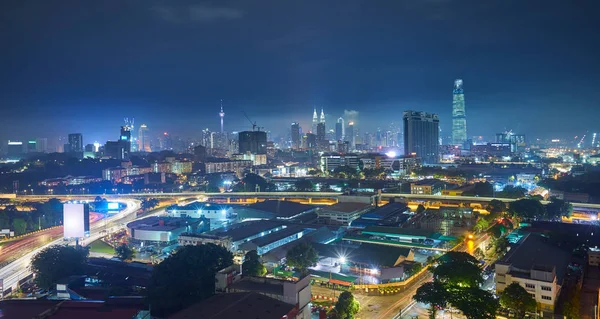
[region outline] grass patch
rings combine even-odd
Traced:
[[[114,255],[115,251],[113,247],[102,241],[103,240],[98,239],[90,244],[89,248],[91,252],[101,253]]]

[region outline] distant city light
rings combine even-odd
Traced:
[[[397,153],[394,151],[390,151],[386,153],[387,156],[391,158],[393,158],[397,156]]]

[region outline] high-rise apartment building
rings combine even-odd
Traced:
[[[138,130],[138,151],[141,152],[151,152],[150,140],[149,135],[149,130],[146,124],[141,124]]]
[[[291,145],[292,149],[299,149],[301,144],[300,133],[300,128],[299,123],[295,122],[291,124]]]
[[[129,154],[131,151],[131,143],[132,141],[131,136],[132,138],[131,131],[131,127],[127,125],[123,126],[121,126],[120,133],[119,141],[123,144],[126,153]]]
[[[36,141],[36,147],[37,147],[36,151],[41,153],[45,153],[48,152],[48,139],[46,138],[37,138]]]
[[[73,133],[68,135],[68,138],[69,152],[78,153],[83,153],[84,149],[83,148],[83,143],[82,134],[80,133]]]
[[[438,115],[424,112],[410,111],[404,111],[403,119],[404,123],[404,154],[409,156],[413,154],[420,158],[423,163],[431,164],[432,163],[439,163],[439,119]]]
[[[349,142],[350,146],[349,144],[351,150],[354,150],[356,145],[355,133],[354,126],[354,122],[350,121],[348,124],[348,126],[346,129],[345,136],[345,140]]]
[[[452,144],[461,146],[466,142],[467,138],[466,120],[465,105],[464,93],[463,88],[463,82],[460,78],[454,81],[453,100],[452,123]]]
[[[266,132],[262,131],[244,131],[239,133],[239,153],[243,154],[248,152],[252,154],[266,154],[267,138]]]
[[[336,123],[335,130],[335,137],[336,141],[342,141],[343,139],[343,130],[344,132],[343,123],[343,119],[340,118]],[[342,120],[341,122],[339,121]]]
[[[317,124],[317,128],[316,135],[317,143],[321,143],[326,140],[326,130],[325,123],[323,122]]]

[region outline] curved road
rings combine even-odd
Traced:
[[[122,200],[128,205],[123,211],[108,217],[101,221],[94,224],[90,227],[90,237],[86,239],[80,244],[85,245],[101,237],[106,233],[124,227],[124,224],[136,218],[135,212],[140,209],[140,202],[136,200]],[[30,275],[29,266],[32,258],[43,249],[50,246],[65,243],[62,238],[53,241],[30,252],[4,267],[0,271],[0,276],[4,281],[4,290],[11,288],[16,288],[18,281]]]

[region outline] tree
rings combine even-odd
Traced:
[[[488,220],[480,216],[477,221],[474,227],[474,230],[477,232],[481,232],[485,230],[489,227],[489,224]]]
[[[310,180],[306,179],[299,179],[294,183],[294,187],[296,191],[303,192],[309,192],[313,190],[314,186],[312,182]]]
[[[357,169],[346,165],[342,165],[334,169],[333,174],[336,178],[349,179],[355,178],[357,175]]]
[[[448,263],[442,263],[436,267],[433,272],[435,280],[443,283],[450,287],[478,287],[483,281],[483,280],[479,266],[471,263],[463,262],[450,262]]]
[[[435,319],[438,308],[443,308],[447,305],[448,295],[446,289],[442,283],[436,281],[430,282],[424,284],[417,289],[413,299],[419,302],[431,305],[430,306],[430,312],[429,319]]]
[[[509,246],[509,242],[507,238],[505,237],[501,237],[497,239],[496,239],[493,244],[495,253],[499,255],[503,255],[507,250]]]
[[[12,228],[16,235],[21,235],[25,233],[26,233],[27,226],[28,226],[26,221],[22,218],[14,218],[12,222]]]
[[[257,276],[261,277],[265,275],[267,271],[265,266],[261,262],[260,258],[256,250],[252,250],[247,252],[245,256],[244,261],[242,265],[242,274],[252,276]]]
[[[358,301],[354,297],[352,293],[347,291],[343,291],[340,295],[334,307],[335,311],[335,318],[344,319],[353,319],[360,309],[360,305]]]
[[[449,301],[452,305],[459,309],[468,319],[495,319],[497,310],[499,306],[498,302],[491,293],[472,286],[471,288],[462,289],[457,293],[451,295]]]
[[[0,229],[12,228],[11,227],[10,219],[6,211],[2,210],[1,212],[0,210]]]
[[[59,280],[67,276],[83,274],[88,255],[88,251],[86,248],[56,245],[44,249],[32,258],[30,268],[35,276],[35,283],[40,287],[46,289],[51,288]]]
[[[563,216],[570,217],[573,211],[573,205],[563,200],[559,199],[555,197],[551,197],[550,202],[545,206],[548,219],[559,219]]]
[[[492,214],[497,214],[502,213],[505,209],[505,204],[500,200],[494,199],[490,201],[486,209]]]
[[[466,263],[471,264],[477,266],[479,266],[479,261],[471,255],[470,254],[465,252],[449,251],[443,255],[438,258],[439,263],[441,264],[452,263]]]
[[[151,198],[149,199],[144,199],[141,204],[141,208],[145,210],[150,210],[159,205],[159,200],[155,198]]]
[[[526,312],[536,312],[536,301],[519,283],[513,282],[504,289],[500,294],[499,301],[503,308],[507,308],[515,312],[517,318],[523,318]]]
[[[416,212],[416,214],[419,214],[425,211],[427,209],[421,204],[420,203],[417,207]]]
[[[288,266],[293,267],[299,270],[303,275],[307,273],[308,267],[314,266],[318,260],[318,253],[311,244],[306,242],[302,242],[291,249],[287,251],[286,258],[286,262]]]
[[[522,187],[510,185],[506,185],[502,191],[496,193],[496,197],[507,198],[516,199],[524,197],[528,190]]]
[[[474,252],[474,256],[479,259],[483,259],[485,256],[482,250],[480,249],[482,248],[476,248]]]
[[[422,264],[420,263],[415,263],[409,268],[407,272],[407,276],[410,277],[420,272],[423,268]],[[430,257],[432,256],[427,256]]]
[[[215,290],[215,276],[216,272],[233,264],[233,255],[225,248],[212,244],[206,244],[195,246],[183,246],[175,253],[154,268],[148,289],[147,300],[151,307],[153,316],[165,317],[192,304],[212,296]]]
[[[509,212],[513,215],[522,218],[543,218],[545,215],[545,208],[541,202],[533,199],[519,199],[509,204]]]
[[[579,307],[580,309],[580,288],[574,286],[569,289],[568,293],[568,297],[564,305],[562,314],[568,319],[575,319],[580,318]]]
[[[135,254],[134,250],[130,248],[127,244],[123,243],[115,249],[118,258],[125,261],[127,260],[131,260],[135,255]]]

